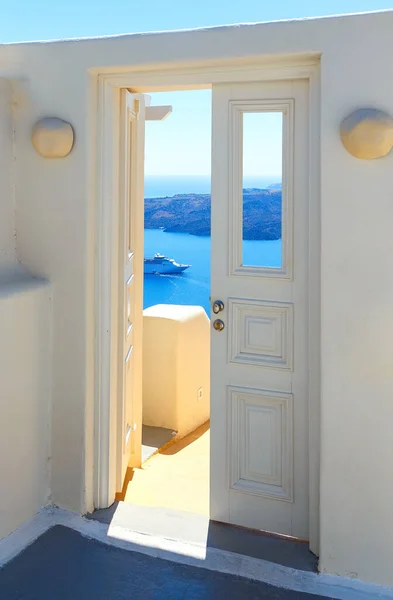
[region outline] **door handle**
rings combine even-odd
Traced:
[[[220,300],[216,300],[213,304],[212,309],[214,314],[218,314],[220,312],[224,310],[224,303]]]
[[[225,323],[220,319],[216,319],[213,323],[213,327],[216,331],[220,332],[221,331],[225,328]]]

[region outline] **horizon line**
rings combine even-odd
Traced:
[[[211,173],[199,173],[195,174],[189,173],[175,173],[171,174],[149,173],[145,173],[145,177],[211,177]],[[263,174],[265,175],[257,174],[244,174],[243,177],[266,177],[277,178],[282,179],[282,174]]]

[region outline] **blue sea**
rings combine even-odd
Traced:
[[[210,237],[202,237],[179,233],[167,233],[162,230],[145,229],[145,257],[151,257],[158,252],[175,259],[179,263],[191,264],[190,268],[182,274],[176,275],[144,275],[144,308],[157,304],[201,305],[210,315]],[[210,177],[151,177],[147,176],[145,182],[145,197],[162,197],[185,193],[210,193]],[[261,264],[272,267],[281,266],[281,240],[275,241],[243,241],[243,254],[244,264]],[[273,183],[277,183],[277,178],[256,178],[245,178],[244,187],[253,187],[262,189]],[[255,263],[255,257],[259,257],[259,262],[263,256],[263,262]]]
[[[211,192],[211,180],[210,176],[170,176],[154,175],[145,177],[145,198],[168,197],[178,194],[188,193],[193,193],[206,194]],[[280,176],[271,177],[245,176],[243,184],[243,188],[256,188],[263,189],[270,185],[280,181]]]

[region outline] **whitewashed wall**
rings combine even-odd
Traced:
[[[19,273],[12,276],[8,273],[6,282],[0,275],[0,444],[1,493],[0,498],[0,538],[8,534],[33,515],[50,500],[49,476],[50,472],[50,382],[51,368],[50,285]]]
[[[115,66],[187,65],[196,61],[312,53],[321,54],[321,252],[322,298],[321,351],[322,364],[321,479],[321,568],[329,572],[393,585],[391,558],[393,554],[393,480],[390,475],[393,459],[391,426],[393,414],[393,278],[389,276],[393,266],[393,199],[392,188],[393,154],[377,162],[360,162],[346,154],[339,141],[339,123],[352,109],[370,105],[393,113],[393,80],[390,73],[393,50],[393,12],[379,14],[245,26],[165,34],[125,36],[100,40],[2,46],[0,50],[0,75],[16,79],[16,223],[19,258],[32,271],[50,279],[54,287],[53,422],[53,499],[62,506],[82,511],[91,506],[92,456],[92,343],[94,226],[93,192],[89,178],[91,164],[90,141],[89,70]],[[73,153],[63,161],[46,161],[35,154],[30,143],[31,127],[40,116],[58,116],[71,122],[76,129],[76,144]]]
[[[9,267],[15,259],[15,199],[13,191],[13,178],[14,156],[15,149],[14,144],[13,107],[13,97],[12,82],[6,79],[0,79],[0,268]]]
[[[393,80],[389,75],[389,56],[393,50],[388,33],[393,24],[392,12],[370,20],[368,34],[363,28],[368,19],[358,20],[353,28],[354,36],[339,36],[322,58],[321,182],[322,314],[321,358],[322,374],[321,487],[321,568],[327,571],[393,585],[393,521],[391,509],[393,501],[393,478],[389,476],[393,463],[392,425],[393,419],[393,280],[389,275],[393,267],[393,238],[392,234],[393,206],[393,153],[380,160],[362,161],[351,157],[342,147],[338,134],[339,121],[355,108],[369,106],[382,109],[393,115]]]
[[[49,284],[33,277],[17,263],[17,240],[15,224],[15,155],[13,109],[13,83],[0,78],[0,482],[0,538],[6,535],[37,512],[50,499],[50,441],[51,407],[50,403],[52,367],[51,362],[51,293]]]

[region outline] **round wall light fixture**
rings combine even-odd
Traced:
[[[65,158],[71,151],[74,144],[74,131],[70,123],[58,118],[51,117],[39,120],[34,126],[32,132],[32,142],[35,149],[42,157],[49,158]]]
[[[387,113],[377,109],[369,108],[365,108],[356,110],[343,120],[340,127],[340,134],[342,142],[347,151],[353,156],[360,159],[376,159],[386,156],[391,150],[393,146],[393,118]]]

